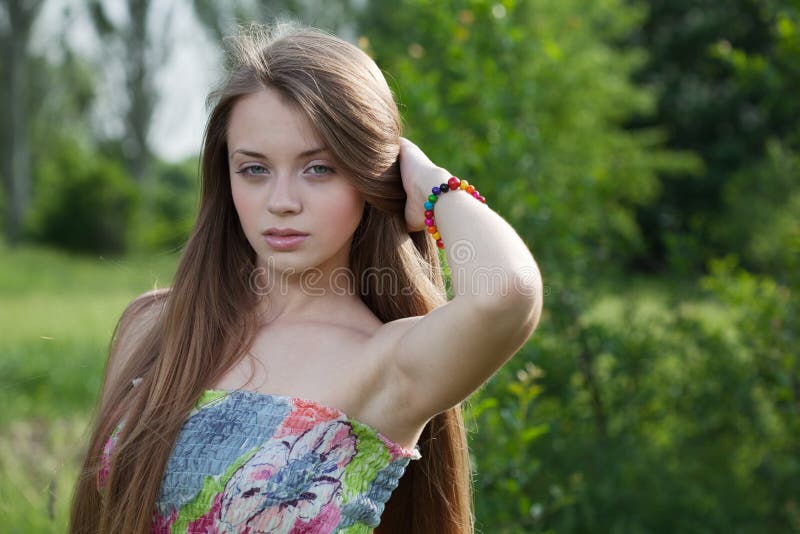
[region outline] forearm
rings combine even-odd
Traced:
[[[464,191],[452,190],[440,195],[434,206],[435,223],[443,242],[447,260],[451,273],[451,281],[455,298],[474,298],[481,302],[500,307],[520,304],[541,306],[541,276],[536,262],[527,246],[511,225],[489,206],[490,200],[485,204]],[[442,171],[431,177],[427,192],[435,185],[445,184],[451,175],[446,170]]]

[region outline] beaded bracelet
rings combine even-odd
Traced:
[[[455,176],[451,176],[447,183],[443,183],[439,186],[432,187],[432,194],[428,196],[428,200],[424,204],[425,210],[425,223],[428,227],[427,231],[436,239],[436,244],[438,248],[443,249],[444,245],[435,223],[434,212],[434,208],[435,204],[438,200],[440,194],[456,190],[463,190],[470,194],[475,198],[485,204],[487,200],[478,191],[474,186],[469,184],[466,180],[461,180]]]

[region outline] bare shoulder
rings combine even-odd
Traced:
[[[160,288],[145,292],[135,298],[126,306],[119,319],[112,335],[109,352],[104,375],[102,396],[104,403],[108,396],[110,387],[117,382],[120,375],[127,364],[133,352],[138,345],[157,323],[160,317],[169,288]]]
[[[537,326],[541,310],[541,298],[516,297],[488,302],[458,297],[438,307],[425,315],[408,317],[388,322],[379,327],[367,344],[381,370],[381,385],[375,395],[377,408],[392,414],[392,423],[401,435],[408,435],[437,414],[454,407],[467,398],[508,361],[527,341]]]
[[[120,318],[112,338],[115,346],[122,350],[134,343],[154,325],[160,316],[169,288],[160,288],[143,293],[135,298],[127,305]]]

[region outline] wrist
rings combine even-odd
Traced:
[[[430,194],[424,204],[425,212],[425,222],[428,231],[436,241],[437,248],[445,248],[436,224],[434,209],[441,196],[447,194],[452,194],[457,191],[462,191],[472,196],[480,202],[485,204],[486,200],[473,185],[469,184],[467,180],[461,180],[455,176],[450,176],[447,181],[439,185],[434,185]]]
[[[420,180],[420,193],[423,198],[427,198],[431,193],[433,187],[437,187],[447,183],[449,179],[453,176],[447,169],[441,167],[437,167],[426,173],[424,179]]]

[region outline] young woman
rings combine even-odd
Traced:
[[[230,72],[222,87],[210,95],[211,110],[202,148],[202,189],[198,218],[183,252],[171,287],[144,293],[125,309],[113,334],[101,393],[72,507],[70,532],[305,532],[473,533],[471,469],[460,404],[502,366],[533,333],[542,311],[541,280],[535,261],[522,240],[477,191],[431,161],[416,145],[401,136],[401,120],[392,94],[378,66],[360,49],[321,30],[283,21],[269,28],[253,26],[232,40]],[[451,270],[454,298],[447,301],[438,252],[443,247]]]

